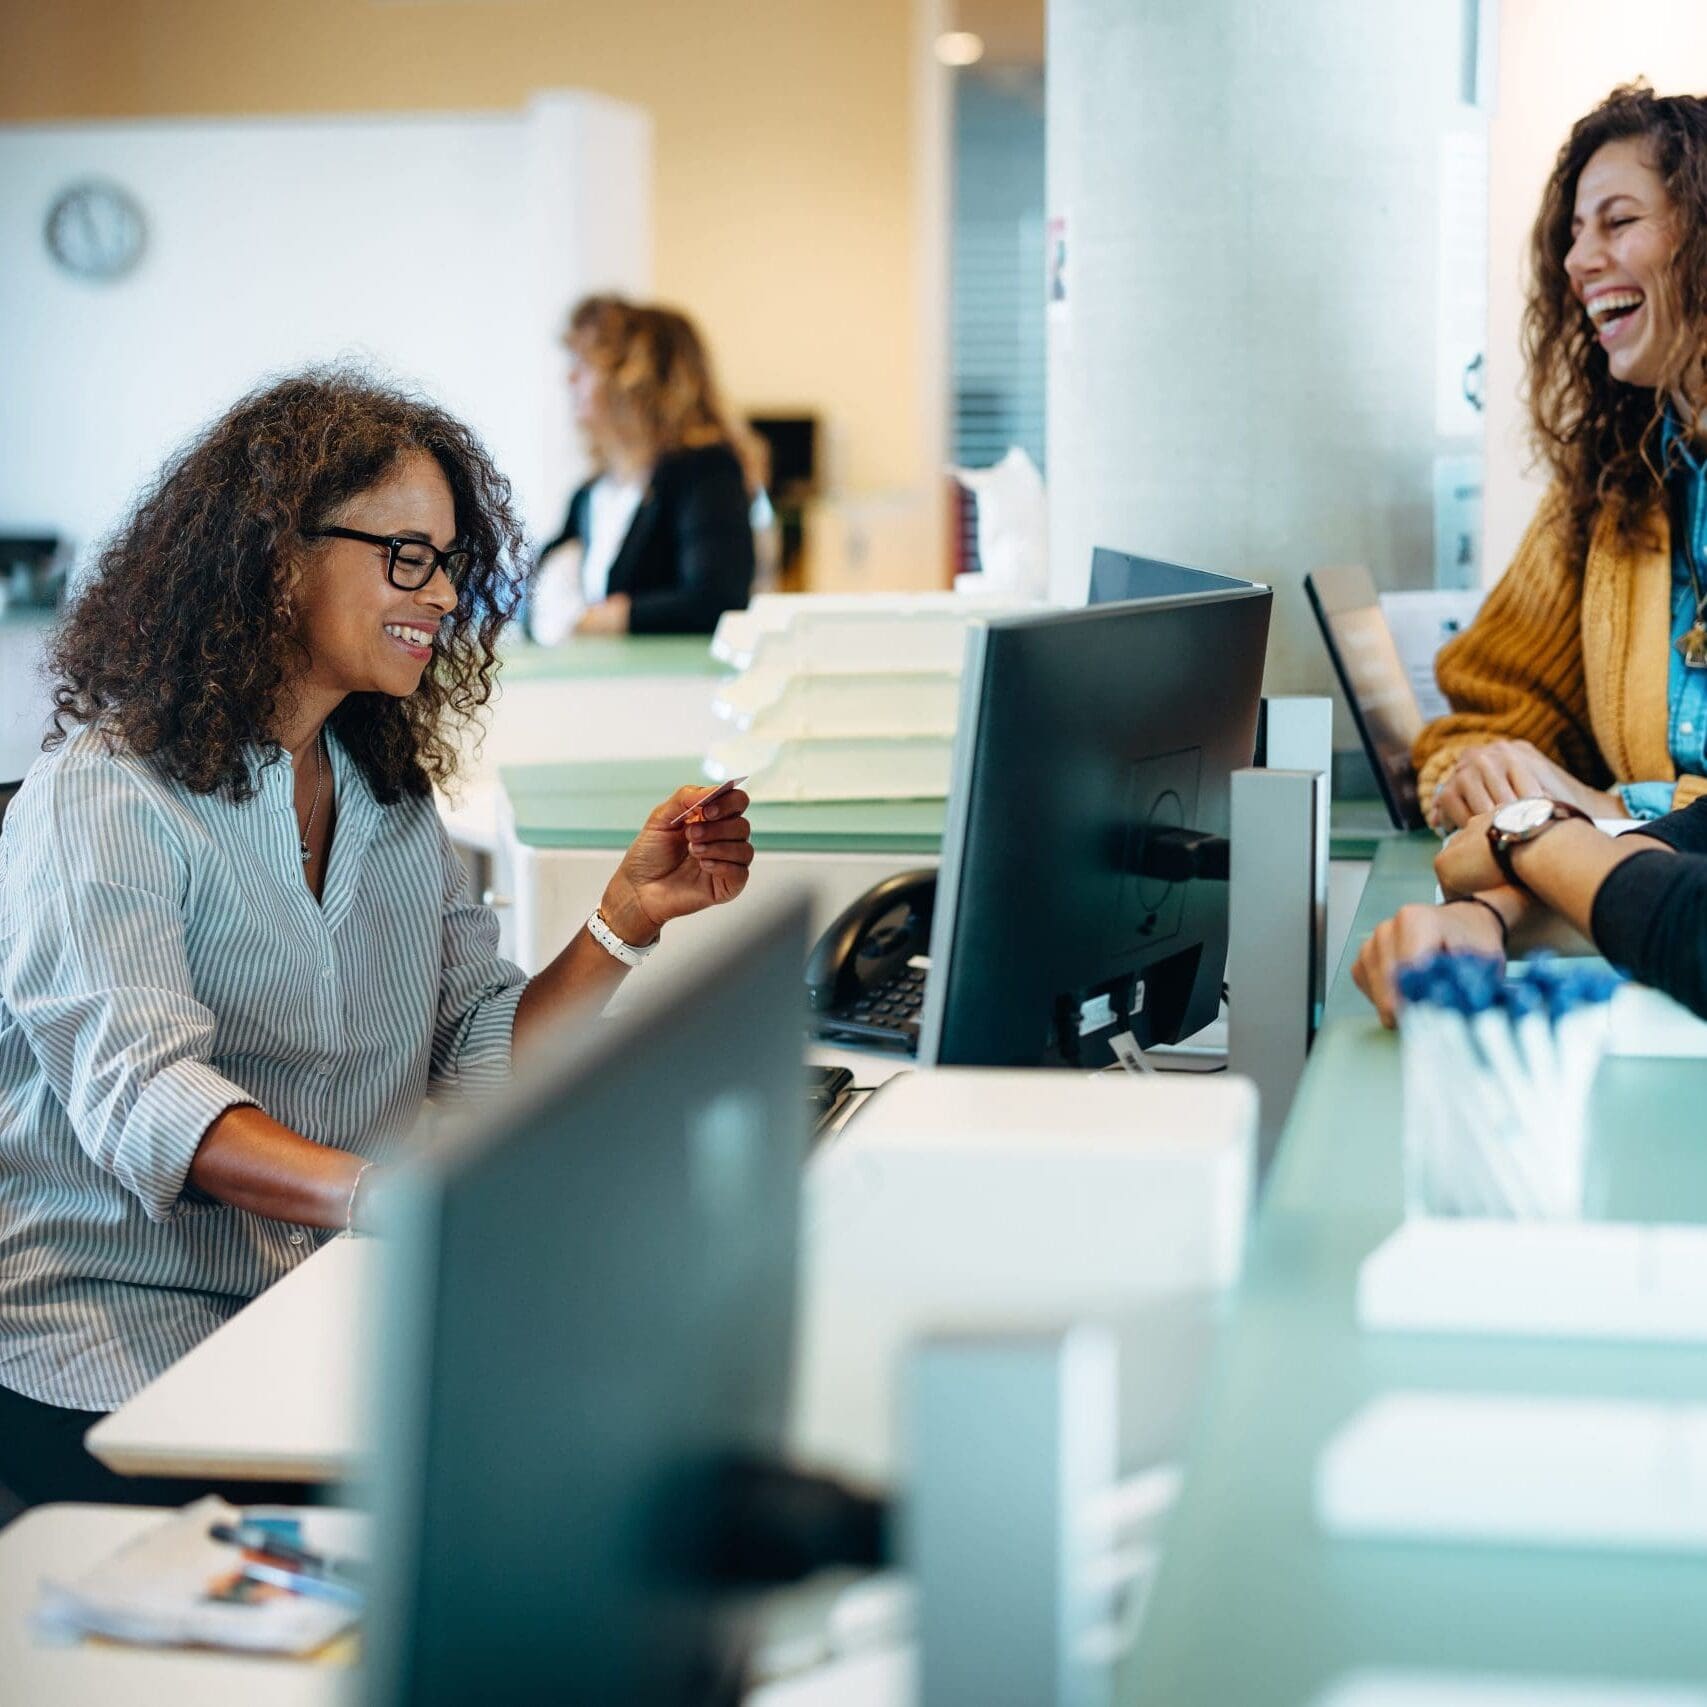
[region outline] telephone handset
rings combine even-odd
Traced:
[[[805,975],[814,1027],[819,1036],[913,1047],[917,1041],[917,1016],[923,993],[924,971],[912,963],[928,955],[936,884],[935,869],[903,872],[884,879],[848,906],[826,930],[808,957]]]

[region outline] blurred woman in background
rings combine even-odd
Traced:
[[[575,633],[711,633],[722,612],[746,606],[756,566],[749,502],[764,480],[760,442],[722,404],[703,341],[685,315],[604,295],[586,298],[573,309],[565,338],[571,357],[569,381],[575,416],[594,464],[594,475],[573,494],[563,528],[542,550],[531,593],[529,626],[534,638],[548,644]]]

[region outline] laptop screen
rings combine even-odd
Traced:
[[[1305,576],[1305,588],[1394,827],[1407,830],[1426,828],[1411,756],[1413,745],[1424,724],[1413,690],[1368,571],[1358,567],[1319,570]]]

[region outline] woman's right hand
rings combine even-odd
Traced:
[[[745,814],[750,798],[739,788],[710,801],[715,789],[688,784],[653,810],[606,888],[600,909],[612,929],[636,946],[656,941],[663,924],[735,899],[745,888],[754,856],[750,824]],[[689,822],[676,823],[691,811],[694,815]]]
[[[1472,818],[1516,799],[1543,797],[1570,804],[1597,818],[1625,817],[1625,808],[1615,795],[1587,786],[1526,740],[1497,740],[1464,750],[1426,810],[1434,829],[1463,827]]]
[[[1406,905],[1394,916],[1378,925],[1359,951],[1352,978],[1377,1009],[1382,1024],[1390,1029],[1396,1025],[1398,1006],[1396,980],[1399,969],[1413,961],[1439,952],[1464,952],[1504,959],[1504,937],[1488,905],[1463,901],[1438,905]]]

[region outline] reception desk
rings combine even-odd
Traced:
[[[651,809],[683,784],[700,781],[698,755],[685,753],[674,759],[618,760],[508,767],[502,771],[493,885],[506,951],[531,973],[550,961],[597,905],[611,873]],[[815,933],[876,882],[899,871],[937,864],[945,802],[904,800],[753,805],[748,812],[755,850],[754,881],[769,891],[792,887],[807,895]],[[739,908],[717,908],[670,924],[671,945],[691,944],[694,952],[712,951],[743,927]]]
[[[712,658],[705,636],[588,636],[546,648],[518,642],[502,652],[494,698],[481,716],[481,738],[465,737],[462,776],[440,805],[454,839],[475,852],[491,855],[497,833],[500,767],[607,759],[649,759],[681,753],[703,754],[726,728],[713,714],[712,699],[729,672]]]
[[[1314,1521],[1313,1478],[1321,1448],[1369,1399],[1390,1388],[1707,1400],[1707,1362],[1698,1349],[1363,1333],[1353,1319],[1353,1291],[1359,1264],[1401,1221],[1399,1047],[1348,978],[1351,955],[1382,917],[1432,893],[1432,836],[1394,841],[1378,850],[1319,1038],[1286,1126],[1250,1246],[1247,1270],[1215,1371],[1140,1642],[1124,1664],[1117,1700],[1146,1707],[1306,1707],[1349,1671],[1369,1669],[1681,1682],[1707,1677],[1707,1558],[1329,1539]],[[1613,1219],[1707,1221],[1707,1060],[1615,1060],[1603,1064],[1594,1097],[1591,1210]]]

